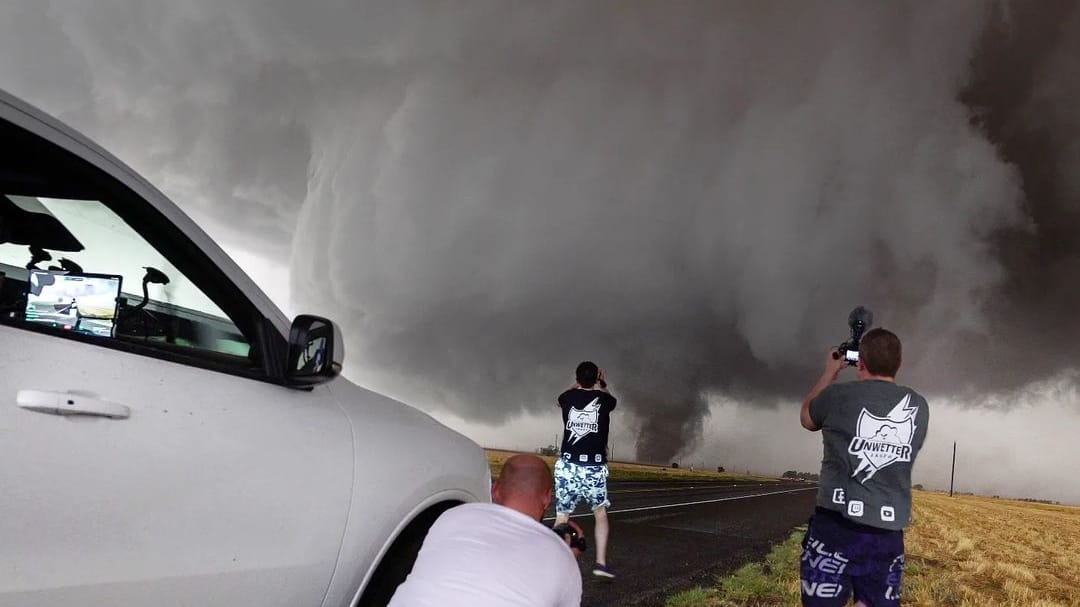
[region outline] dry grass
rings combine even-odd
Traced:
[[[968,496],[949,498],[946,494],[916,492],[914,524],[907,535],[908,567],[904,590],[905,604],[922,606],[955,605],[959,606],[1018,607],[1080,606],[1080,508]]]
[[[610,479],[626,481],[633,480],[692,480],[696,479],[709,480],[749,481],[765,483],[777,482],[777,479],[770,477],[701,470],[691,470],[687,468],[680,468],[676,469],[637,463],[617,462],[609,462]],[[497,478],[503,462],[511,456],[520,452],[492,449],[485,450],[491,469],[493,478]],[[552,466],[556,458],[552,456],[539,456],[547,461]]]
[[[949,497],[940,493],[915,492],[913,525],[906,531],[907,565],[904,582],[904,606],[922,607],[1080,607],[1080,508],[968,496]],[[718,588],[696,589],[673,596],[668,607],[799,606],[798,561],[800,532],[795,534],[771,553],[764,563],[750,564],[734,574],[720,578]]]

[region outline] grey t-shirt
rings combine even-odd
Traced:
[[[901,530],[910,522],[911,504],[911,468],[926,437],[929,413],[925,399],[913,390],[887,381],[865,380],[830,385],[810,403],[810,418],[821,429],[824,449],[817,504],[821,507],[839,512],[851,521],[878,528]]]

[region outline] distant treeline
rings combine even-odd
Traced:
[[[1024,502],[1044,504],[1049,505],[1060,505],[1060,501],[1047,500],[1031,498],[1004,498],[1007,499],[1012,499],[1016,501],[1020,501]],[[996,499],[1002,499],[1000,495],[994,495],[993,498]]]
[[[819,474],[790,470],[783,473],[782,478],[789,479],[795,479],[809,481],[819,481]]]

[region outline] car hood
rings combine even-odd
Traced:
[[[490,497],[490,475],[487,460],[482,448],[467,437],[445,426],[423,411],[365,388],[340,377],[327,386],[352,425],[359,462],[394,462],[393,467],[403,473],[423,477],[440,477],[449,486],[467,490],[476,501],[488,501]]]

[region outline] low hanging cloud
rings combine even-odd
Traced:
[[[811,382],[827,347],[845,339],[847,311],[862,303],[906,341],[905,380],[923,390],[979,402],[1071,367],[1080,331],[1066,319],[1080,301],[1075,281],[1078,185],[1076,83],[1080,14],[1075,3],[866,4],[561,2],[543,4],[333,3],[317,8],[286,3],[181,1],[152,5],[67,0],[0,8],[0,72],[7,88],[82,128],[144,173],[223,238],[272,258],[289,259],[296,307],[330,314],[346,328],[351,375],[371,379],[423,406],[451,408],[459,417],[495,423],[547,409],[578,360],[593,359],[606,368],[636,431],[638,456],[659,462],[698,448],[710,393],[760,403],[798,395]]]

